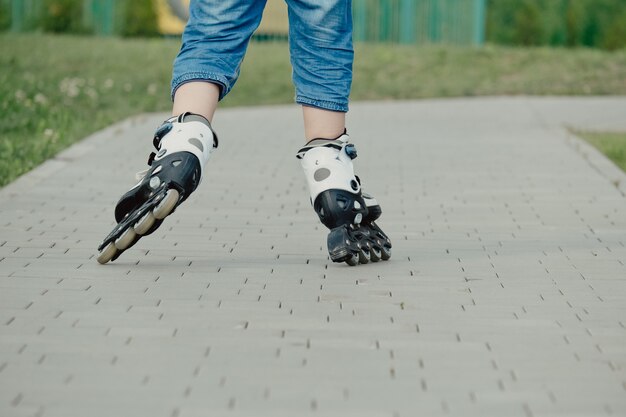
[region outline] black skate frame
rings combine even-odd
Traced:
[[[165,196],[169,188],[167,183],[162,183],[140,207],[130,212],[125,218],[121,220],[111,232],[98,247],[98,251],[102,251],[109,243],[114,242],[130,227],[132,227],[137,222],[146,214],[159,204],[159,203]],[[116,259],[123,251],[120,251],[112,260]]]

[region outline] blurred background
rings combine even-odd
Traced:
[[[355,55],[352,100],[394,100],[439,97],[514,95],[626,95],[626,0],[353,0]],[[90,133],[140,112],[169,111],[171,67],[180,45],[180,37],[188,12],[189,0],[0,0],[0,113],[3,129],[0,139],[0,187]],[[287,10],[284,0],[268,0],[261,26],[253,38],[241,70],[242,75],[232,93],[222,102],[222,106],[267,105],[294,102],[287,42]],[[618,149],[626,163],[626,137]]]
[[[353,0],[355,40],[410,44],[425,43],[481,44],[485,42],[507,45],[587,46],[608,49],[618,49],[626,45],[626,2],[622,0]],[[38,31],[61,33],[132,36],[176,36],[182,32],[187,15],[188,0],[0,0],[0,29],[15,32]],[[269,0],[262,25],[257,34],[259,39],[287,39],[287,12],[284,0]]]

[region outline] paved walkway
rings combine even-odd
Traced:
[[[626,98],[569,99],[489,98],[355,104],[348,120],[359,150],[357,167],[366,188],[380,199],[384,212],[381,224],[394,241],[392,261],[353,268],[328,262],[324,245],[326,234],[310,207],[295,153],[300,143],[299,109],[294,106],[223,110],[215,122],[222,140],[201,188],[155,235],[143,240],[111,265],[96,264],[95,248],[113,225],[113,205],[146,161],[150,136],[164,115],[138,116],[94,135],[0,191],[0,415],[57,417],[320,416],[626,416],[626,176],[563,128],[626,130]]]

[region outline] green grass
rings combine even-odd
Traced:
[[[626,172],[626,132],[576,132],[576,134],[584,139],[614,162],[619,167]]]
[[[0,135],[0,186],[6,184],[79,139],[118,120],[134,114],[150,111],[166,111],[170,108],[169,89],[171,65],[179,46],[179,41],[156,39],[148,40],[40,35],[16,35],[2,34],[0,38],[0,109],[2,128]],[[615,53],[580,49],[576,50],[537,48],[531,49],[492,47],[478,49],[436,46],[418,47],[362,44],[357,45],[352,100],[368,100],[515,94],[558,95],[626,94],[626,50]],[[223,102],[224,106],[261,105],[293,102],[293,94],[287,45],[283,43],[252,43],[242,69],[242,76],[234,90]]]

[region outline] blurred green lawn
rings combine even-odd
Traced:
[[[74,142],[120,119],[142,112],[170,110],[169,85],[172,61],[177,53],[180,41],[161,39],[123,39],[32,34],[28,35],[2,34],[0,38],[0,111],[2,123],[0,138],[0,186],[6,184]],[[357,44],[352,100],[413,99],[417,98],[514,94],[537,95],[591,95],[626,94],[626,50],[613,53],[587,49],[514,48],[487,46],[479,49],[447,46],[404,46]],[[252,43],[242,69],[242,76],[234,90],[223,102],[223,106],[263,105],[292,102],[294,93],[291,83],[291,71],[286,43]]]
[[[597,149],[603,153],[619,167],[626,172],[626,132],[576,132],[577,135],[583,138]]]

